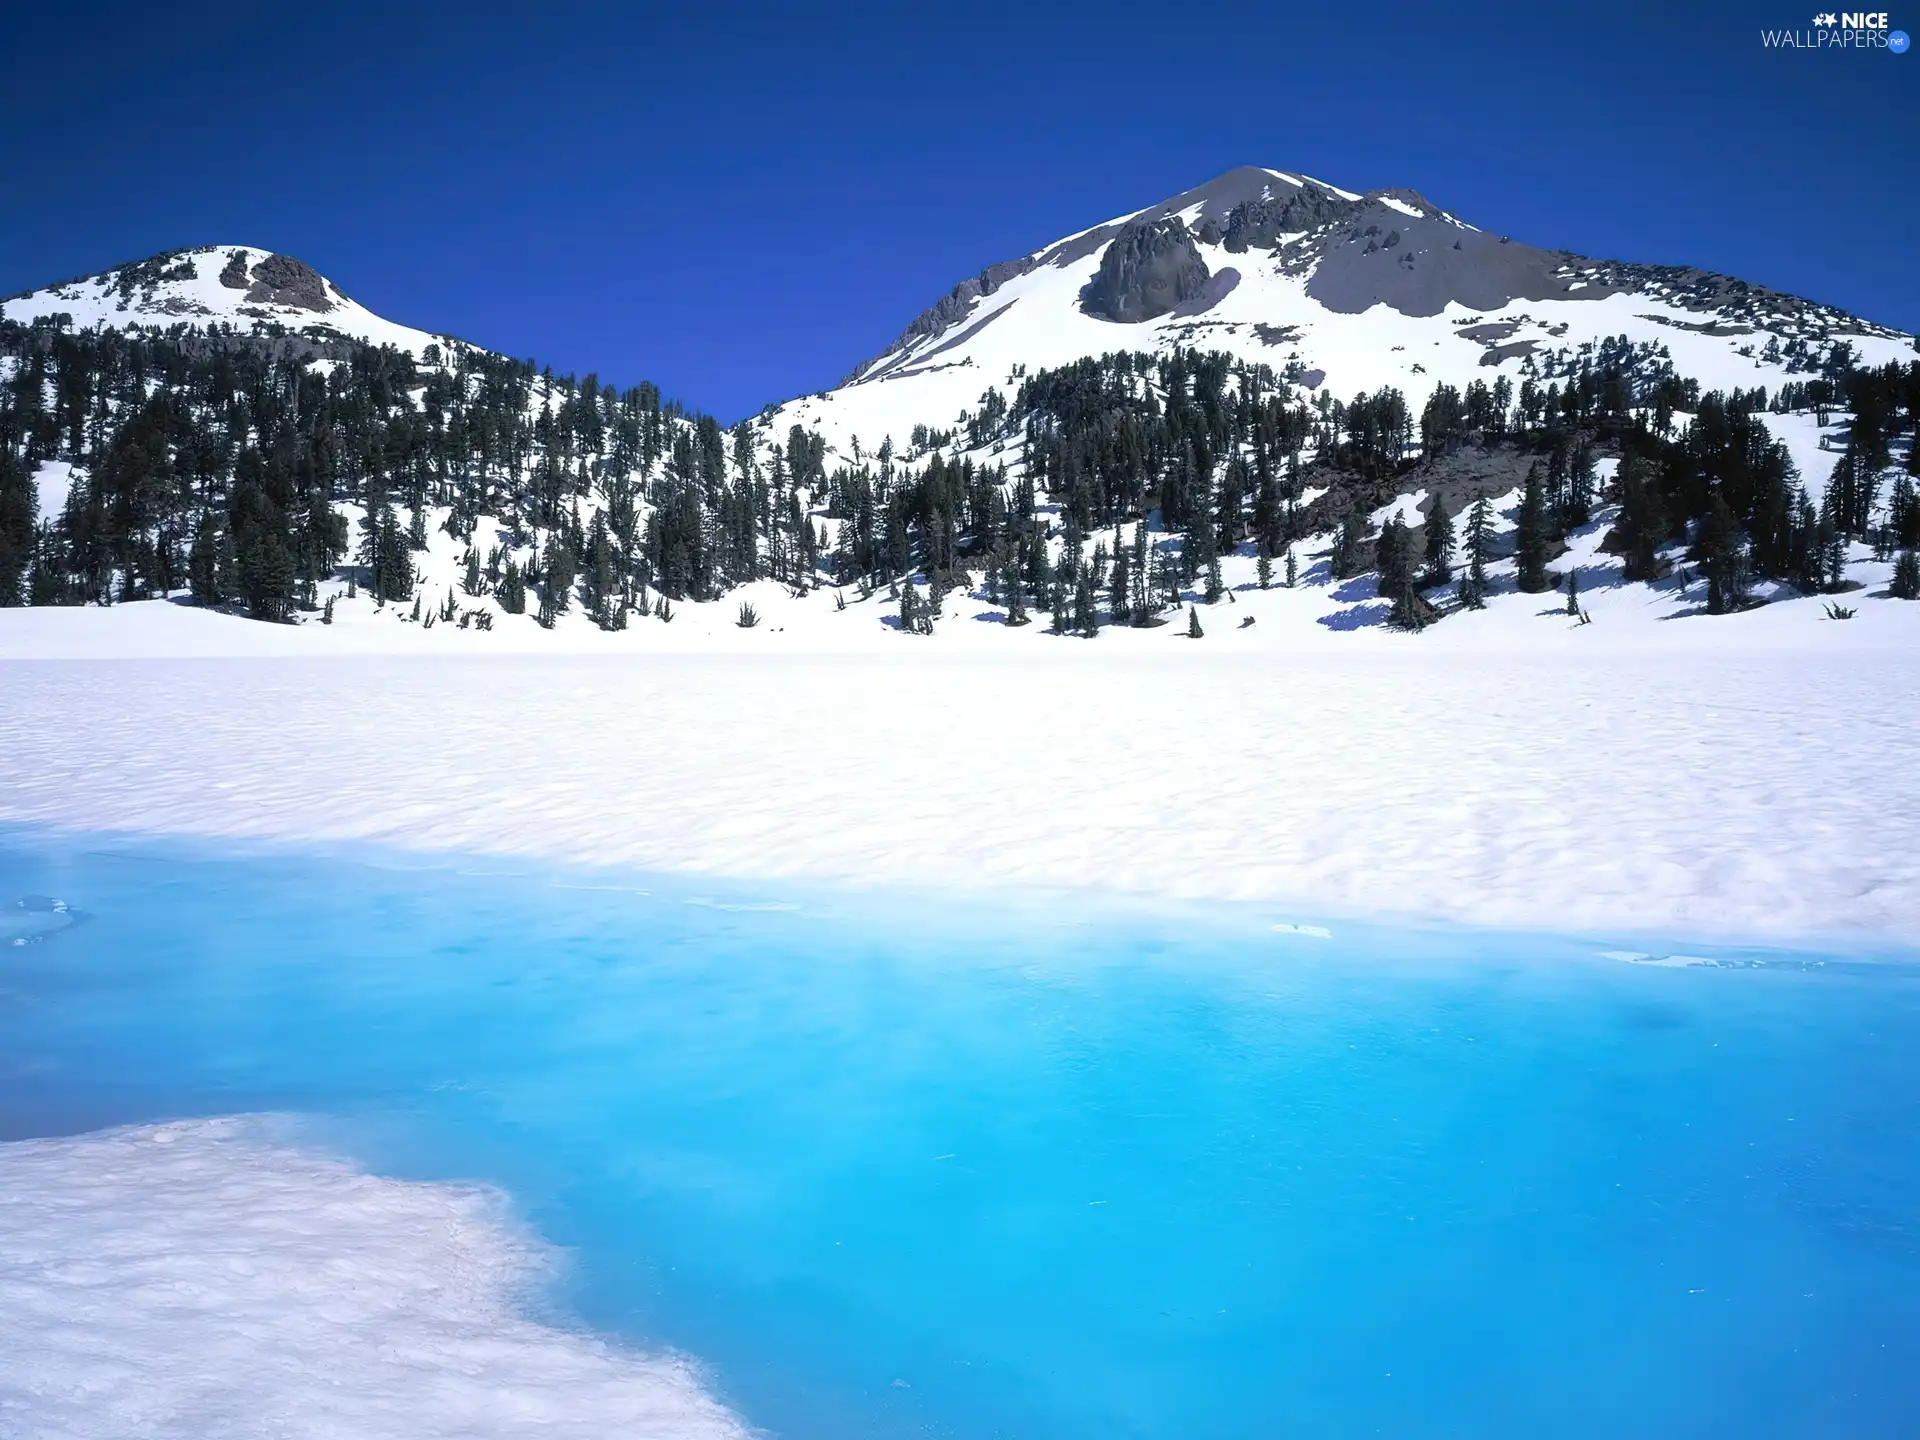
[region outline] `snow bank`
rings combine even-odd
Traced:
[[[1266,648],[1210,613],[1204,642],[1162,630],[1088,641],[1053,638],[981,655],[890,634],[874,653],[777,653],[758,632],[731,632],[706,653],[500,654],[14,662],[0,666],[0,819],[88,828],[535,855],[576,862],[752,877],[801,877],[924,887],[1075,886],[1147,896],[1268,900],[1310,915],[1361,913],[1681,938],[1811,938],[1829,934],[1908,942],[1920,931],[1920,655],[1901,605],[1876,601],[1844,625],[1794,603],[1723,620],[1573,627],[1554,617],[1477,632],[1450,619],[1422,637],[1353,633],[1307,649]],[[306,632],[232,622],[227,628],[291,645]]]
[[[505,1218],[499,1198],[487,1191],[371,1178],[340,1162],[273,1142],[265,1124],[217,1120],[0,1145],[0,1433],[44,1439],[121,1436],[426,1440],[441,1437],[745,1437],[748,1429],[705,1393],[684,1361],[622,1353],[586,1337],[520,1319],[514,1304],[548,1257]]]

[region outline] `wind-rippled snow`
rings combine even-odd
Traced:
[[[539,855],[564,861],[744,876],[789,876],[931,886],[1069,886],[1139,895],[1267,900],[1318,913],[1426,916],[1505,926],[1748,938],[1842,936],[1908,940],[1920,921],[1920,727],[1913,723],[1916,665],[1897,632],[1864,646],[1865,618],[1817,631],[1830,645],[1651,643],[1609,650],[1450,651],[1425,643],[1210,655],[1153,633],[1169,656],[1063,641],[1015,656],[944,652],[887,636],[885,653],[417,656],[11,663],[0,691],[0,819],[100,829]],[[1737,633],[1690,621],[1665,633],[1718,637]],[[227,622],[242,638],[271,629]]]

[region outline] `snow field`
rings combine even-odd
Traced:
[[[0,1369],[0,1433],[43,1440],[143,1436],[206,1440],[482,1440],[529,1435],[584,1440],[622,1434],[668,1440],[744,1440],[748,1428],[703,1390],[694,1368],[675,1356],[641,1356],[523,1318],[520,1305],[553,1257],[509,1220],[502,1198],[487,1190],[380,1179],[277,1138],[271,1122],[210,1119],[0,1145],[0,1326],[7,1357]]]
[[[1370,630],[1307,646],[1256,645],[1212,608],[1200,643],[1163,629],[1086,641],[1029,635],[991,655],[880,631],[868,653],[775,648],[782,637],[716,630],[706,653],[488,655],[297,653],[253,659],[53,660],[0,666],[0,819],[107,830],[547,857],[587,865],[934,888],[1068,887],[1130,895],[1275,902],[1309,916],[1360,914],[1663,938],[1846,938],[1897,945],[1920,933],[1920,734],[1911,717],[1920,669],[1905,606],[1875,601],[1844,625],[1797,601],[1738,616],[1619,628],[1520,612],[1476,646],[1452,619],[1419,637]],[[24,612],[31,619],[193,621],[203,655],[220,636],[269,636],[287,648],[318,634],[153,605],[106,612]],[[1551,596],[1510,597],[1545,611],[1563,602]]]

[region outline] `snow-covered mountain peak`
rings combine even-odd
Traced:
[[[1911,337],[1827,306],[1694,267],[1596,260],[1477,228],[1409,187],[1351,191],[1294,171],[1244,165],[1160,202],[1068,236],[963,280],[832,393],[795,400],[768,415],[775,435],[796,423],[821,432],[836,452],[906,440],[915,429],[950,432],[997,389],[1010,399],[1023,375],[1116,351],[1216,350],[1270,369],[1303,392],[1329,388],[1343,397],[1391,386],[1417,408],[1438,386],[1565,376],[1603,345],[1621,347],[1711,388],[1771,387],[1818,370],[1839,344],[1873,364],[1911,353]]]
[[[74,328],[170,328],[181,324],[204,328],[229,326],[243,333],[279,329],[323,336],[329,332],[418,352],[439,337],[392,323],[359,305],[304,261],[257,246],[220,245],[166,252],[99,273],[0,301],[0,318],[27,324],[65,315]]]

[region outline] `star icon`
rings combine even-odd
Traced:
[[[1836,15],[1830,12],[1815,15],[1813,25],[1819,28],[1831,28],[1838,24]]]

